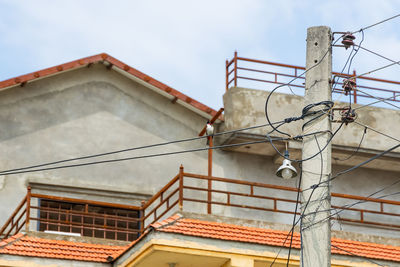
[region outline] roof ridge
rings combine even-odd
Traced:
[[[88,66],[100,62],[108,62],[109,64],[108,69],[114,66],[120,70],[129,74],[155,87],[172,96],[177,100],[179,100],[195,108],[200,111],[205,113],[212,117],[216,115],[217,111],[210,107],[190,97],[171,87],[132,67],[105,53],[102,53],[87,57],[65,63],[26,74],[5,80],[0,81],[0,90],[1,90],[18,85],[23,86],[28,82],[56,74],[64,71],[71,70],[81,67]],[[223,120],[223,115],[220,115],[218,119]]]

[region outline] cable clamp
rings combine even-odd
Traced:
[[[353,122],[357,119],[357,114],[355,111],[355,109],[353,109],[349,106],[346,107],[336,108],[331,109],[330,118],[332,122],[336,122],[343,123],[346,125]],[[340,118],[335,120],[335,116],[334,115],[335,111],[338,111]]]
[[[317,184],[315,184],[310,187],[311,189],[315,189],[320,185]]]

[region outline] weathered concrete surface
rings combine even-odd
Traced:
[[[397,141],[381,135],[369,129],[360,147],[359,153],[347,161],[335,160],[335,158],[342,159],[350,155],[358,146],[362,137],[364,127],[354,123],[348,125],[344,125],[333,140],[333,164],[338,165],[352,166],[365,160],[378,152],[386,150],[398,144]],[[265,91],[242,88],[232,88],[224,94],[225,118],[225,126],[224,130],[232,130],[257,125],[267,124],[265,116],[265,102],[269,93]],[[370,127],[387,134],[396,137],[396,133],[400,132],[400,111],[368,106],[357,111],[358,116],[357,121]],[[278,93],[274,93],[270,99],[268,110],[271,122],[281,121],[286,118],[291,117],[300,116],[304,105],[303,101],[303,97],[293,95]],[[372,162],[365,166],[369,168],[396,171],[400,171],[400,148],[377,160]],[[301,127],[304,121],[300,121],[292,122],[279,128],[293,136],[301,134]],[[247,149],[247,153],[253,153],[260,154],[264,151],[263,155],[273,156],[277,154],[270,146],[264,145],[261,150],[259,145],[251,145],[251,149]],[[246,131],[246,138],[249,140],[259,138],[272,129],[269,126]],[[289,145],[293,147],[292,156],[296,158],[300,158],[300,143],[292,141]],[[346,103],[336,103],[335,107],[346,106]],[[334,122],[332,131],[336,130],[339,124]],[[354,104],[353,107],[357,108],[361,105]],[[235,141],[235,138],[231,138],[231,142]],[[237,151],[244,151],[244,147]]]
[[[399,196],[395,194],[399,189],[400,184],[394,184],[400,177],[400,154],[398,150],[337,178],[332,184],[331,191],[346,194],[366,196],[388,186],[391,186],[381,193],[372,196],[390,195],[387,199],[400,200]],[[266,99],[269,93],[264,91],[241,88],[232,88],[224,95],[225,115],[225,123],[222,130],[227,131],[252,126],[266,124],[264,108]],[[368,130],[359,152],[349,160],[343,161],[332,159],[333,168],[332,173],[334,174],[364,161],[396,144],[397,142]],[[375,128],[380,131],[396,136],[400,119],[400,111],[371,107],[364,107],[358,111],[358,121]],[[303,105],[303,97],[278,93],[274,93],[270,100],[269,113],[272,121],[280,121],[286,117],[300,116]],[[364,129],[356,124],[350,124],[344,127],[333,140],[333,157],[341,159],[348,157],[359,145]],[[229,151],[241,152],[245,154],[266,155],[264,165],[274,162],[278,167],[282,160],[270,144],[255,144],[238,148],[229,149]],[[271,130],[271,127],[265,127],[250,130],[219,139],[219,144],[225,144],[249,141],[256,141],[265,139],[265,133]],[[285,125],[280,128],[294,136],[301,133],[302,120]],[[399,231],[389,231],[378,228],[370,228],[364,231],[371,234],[400,237]],[[359,227],[347,223],[341,225],[335,220],[332,228],[337,230],[362,232]],[[300,158],[301,142],[291,141],[288,146],[292,157]],[[347,212],[342,212],[338,215],[346,215],[356,219],[360,218],[355,213]],[[276,142],[277,147],[282,153],[284,149],[283,143]],[[350,203],[338,202],[333,202],[333,205],[342,205]],[[293,181],[287,181],[287,185],[296,186]],[[270,183],[273,179],[266,179],[265,182]],[[391,212],[398,212],[394,206]],[[333,126],[333,130],[337,130],[337,124]],[[366,207],[364,203],[358,207]],[[379,208],[374,206],[374,210]]]
[[[301,189],[303,190],[301,194],[301,209],[303,216],[301,220],[303,249],[302,252],[302,262],[301,266],[331,266],[331,228],[330,221],[325,219],[331,214],[330,182],[327,186],[321,186],[312,190],[306,190],[310,187],[321,182],[329,182],[331,175],[331,160],[332,144],[329,140],[331,136],[327,131],[331,131],[331,122],[329,116],[324,116],[319,118],[320,114],[307,116],[304,120],[304,126],[302,130],[302,134],[313,132],[318,129],[325,132],[312,136],[305,136],[303,139],[302,154],[302,174]],[[304,102],[305,106],[320,102],[332,100],[332,94],[330,85],[330,81],[332,69],[332,52],[331,43],[332,37],[331,28],[324,26],[312,27],[307,29],[307,43],[306,70],[307,68]],[[307,113],[321,110],[321,105],[310,109]],[[322,150],[326,143],[326,149]],[[316,59],[322,59],[320,62]]]

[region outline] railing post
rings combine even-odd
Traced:
[[[237,51],[235,51],[234,56],[234,86],[237,87]]]
[[[142,200],[141,202],[140,217],[140,234],[138,235],[142,235],[144,231],[144,226],[145,222],[144,220],[145,214],[145,210],[144,206],[146,202],[147,201]]]
[[[356,75],[356,70],[353,70],[354,81],[355,83],[353,91],[353,100],[356,105],[357,102],[357,90],[356,77],[355,79]]]
[[[182,212],[183,206],[183,177],[184,169],[183,165],[180,166],[179,175],[179,208]]]
[[[30,214],[31,191],[31,187],[29,185],[27,189],[26,206],[26,214],[25,231],[28,232],[29,232],[29,228]]]
[[[226,60],[226,91],[228,91],[229,76],[229,71],[228,60]]]
[[[210,214],[211,214],[212,210],[211,212],[212,193],[212,179],[211,181],[212,173],[212,168],[213,144],[213,138],[212,136],[208,136],[209,140],[208,159],[208,178],[207,205],[207,213]]]

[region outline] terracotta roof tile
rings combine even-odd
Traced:
[[[128,246],[118,246],[95,244],[61,240],[54,240],[28,236],[21,233],[4,240],[0,244],[0,254],[7,254],[25,256],[29,256],[47,258],[52,258],[74,260],[98,262],[107,262],[107,257],[111,256],[114,258],[118,257]]]
[[[192,219],[171,217],[169,219],[152,225],[156,231],[180,234],[185,235],[224,240],[233,241],[254,243],[266,245],[289,247],[289,241],[284,242],[289,232],[275,230],[250,227],[214,222],[204,221]],[[356,256],[374,259],[387,260],[400,262],[400,247],[371,243],[342,239],[332,238],[332,253],[336,254]],[[292,247],[300,249],[300,233],[294,232]],[[335,248],[336,246],[342,249]]]
[[[100,62],[107,62],[113,66],[126,72],[148,83],[186,103],[205,113],[209,114],[212,118],[217,112],[217,111],[199,102],[176,90],[153,78],[132,67],[131,67],[107,54],[103,53],[100,54],[80,59],[52,67],[27,74],[17,77],[2,81],[0,81],[0,90],[10,87],[18,85],[22,86],[29,82],[39,78],[50,76],[65,71],[81,67],[84,65],[89,65]],[[219,119],[223,120],[223,116],[220,114]]]

